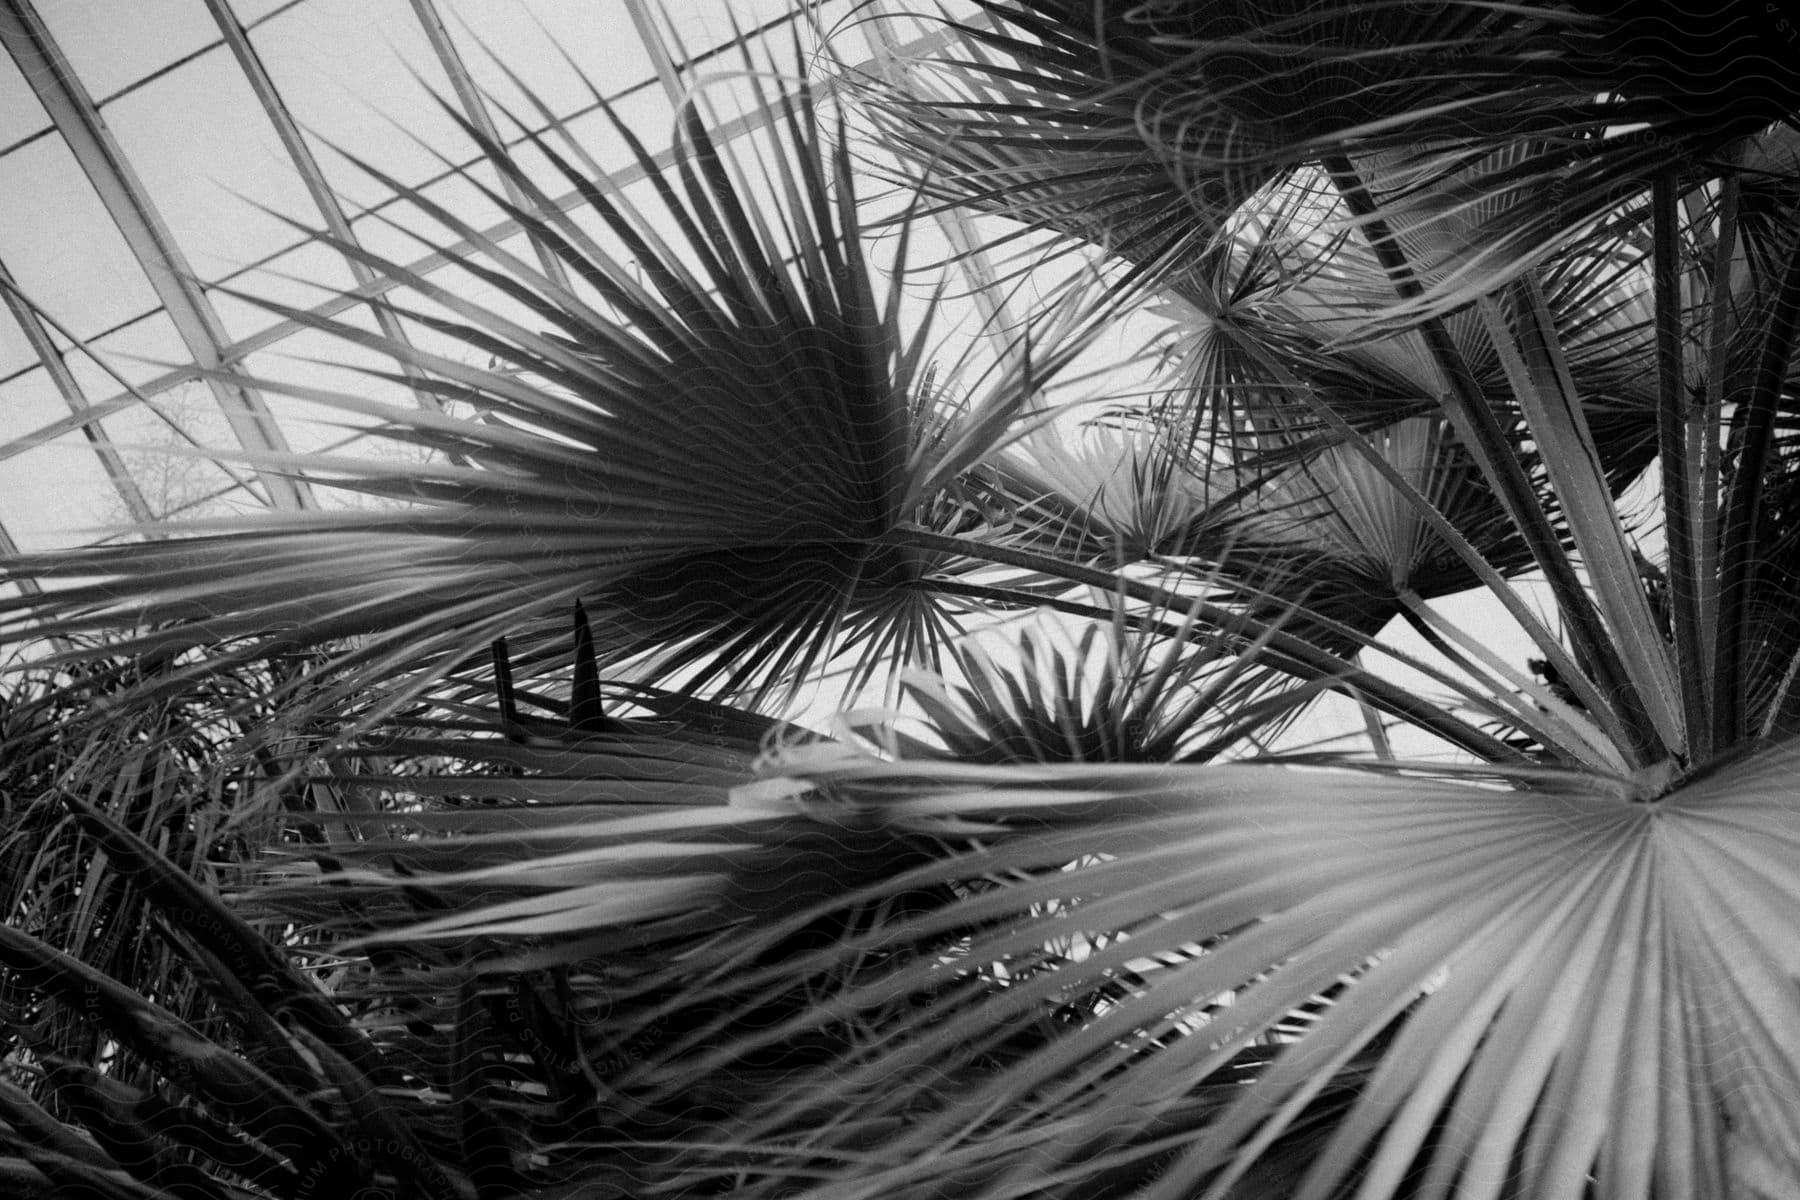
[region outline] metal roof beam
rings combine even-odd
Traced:
[[[20,548],[5,526],[0,520],[0,559],[17,559],[21,554]],[[24,575],[16,575],[8,581],[15,583],[27,595],[42,595],[42,586],[35,577]]]
[[[85,417],[91,406],[35,309],[26,302],[4,264],[0,261],[0,299],[11,313],[72,414]],[[85,419],[79,428],[90,443],[132,520],[139,524],[148,524],[160,515],[153,513],[124,460],[100,427],[91,420]]]
[[[339,200],[248,35],[246,27],[239,21],[227,0],[203,0],[221,32],[223,44],[230,50],[267,116],[331,236],[352,246],[360,244]],[[367,303],[382,334],[395,342],[408,345],[409,339],[396,313],[379,297],[371,297]],[[401,369],[414,386],[414,396],[421,407],[441,412],[436,396],[418,386],[422,377],[412,365],[402,362]],[[359,285],[371,284],[378,277],[361,260],[345,257],[344,261]]]
[[[415,14],[454,90],[465,116],[474,128],[496,145],[504,144],[493,121],[485,98],[469,71],[432,0],[411,0]],[[572,287],[562,263],[546,243],[534,235],[528,234],[528,239],[547,278],[566,291]],[[520,210],[529,211],[528,198],[512,178],[500,172],[500,181],[509,201]]]

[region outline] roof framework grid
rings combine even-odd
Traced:
[[[287,453],[287,443],[265,400],[247,381],[235,380],[222,323],[195,278],[185,256],[105,124],[99,110],[29,0],[0,0],[0,38],[84,171],[112,219],[133,250],[160,303],[174,323],[195,366],[207,373],[205,379],[241,447],[254,452]],[[268,503],[279,509],[298,510],[314,506],[305,482],[269,472],[258,472]]]
[[[226,0],[203,0],[220,31],[223,40],[256,95],[330,234],[346,244],[357,244],[347,213],[326,179],[323,170],[250,39],[249,32]],[[405,328],[389,306],[377,296],[367,302],[382,335],[402,344],[408,340]],[[375,273],[359,260],[347,257],[344,262],[359,285],[366,286],[376,281]],[[437,409],[436,399],[426,390],[414,389],[421,407]],[[416,379],[416,370],[409,364],[401,364],[406,376]]]
[[[488,106],[455,45],[434,0],[410,0],[417,19],[448,78],[463,112],[472,127],[497,144],[503,140],[488,110]],[[530,236],[530,244],[547,278],[562,288],[570,288],[570,280],[562,264],[550,249],[535,236]],[[512,179],[503,176],[500,181],[504,193],[512,204],[522,209],[528,207],[525,194]]]
[[[38,313],[21,296],[4,264],[0,261],[0,298],[20,327],[58,391],[74,415],[84,418],[90,403]],[[84,422],[80,431],[92,445],[107,475],[131,519],[138,524],[149,524],[155,516],[124,459],[94,422]]]

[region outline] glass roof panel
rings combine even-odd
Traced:
[[[48,372],[41,365],[0,384],[0,441],[10,442],[68,414],[69,410],[56,388]],[[0,451],[0,463],[4,463],[10,455]]]
[[[612,120],[616,117],[652,153],[669,144],[674,130],[674,110],[664,90],[654,80],[637,85],[607,100],[612,116],[590,104],[571,112],[562,125],[601,170],[609,173],[627,170],[636,163],[628,144]],[[549,196],[557,199],[572,190],[569,181],[539,153],[525,146],[515,151]],[[545,138],[547,146],[573,165],[580,166],[559,133]]]
[[[13,539],[26,552],[48,550],[90,540],[97,526],[123,518],[123,507],[115,513],[110,509],[115,493],[88,441],[77,432],[0,462],[0,517]]]
[[[306,0],[230,0],[230,7],[241,23],[248,26],[264,20],[284,10],[306,2]]]
[[[633,32],[622,2],[603,5],[581,0],[453,0],[439,6],[467,69],[479,87],[500,103],[524,115],[530,112],[508,74],[520,74],[535,95],[559,113],[591,107],[590,84],[609,99],[657,78],[652,58]]]
[[[408,202],[390,204],[374,214],[352,220],[352,228],[362,248],[400,264],[409,264],[433,254],[435,246],[459,244],[462,239]],[[420,189],[422,196],[479,230],[500,224],[507,216],[482,190],[497,188],[495,172],[484,162],[469,169],[471,178],[458,175],[446,177]]]
[[[228,287],[259,299],[307,309],[354,285],[354,280],[341,254],[317,242],[297,246],[259,264],[255,269],[231,278]],[[245,339],[285,321],[280,315],[214,287],[207,292],[231,339]]]
[[[277,347],[251,355],[245,361],[245,370],[254,377],[291,383],[328,392],[344,392],[360,399],[410,409],[418,403],[410,389],[399,383],[371,377],[362,371],[395,372],[393,361],[315,330],[305,330],[281,341]],[[375,418],[338,407],[285,396],[279,400],[283,429],[291,448],[300,452],[315,451],[341,442],[356,432],[378,424]],[[343,317],[344,323],[370,332],[375,325],[366,312],[351,312]],[[416,340],[416,330],[408,329],[408,334]]]
[[[193,269],[204,279],[214,279],[260,258],[272,246],[292,241],[296,234],[276,218],[258,210],[263,205],[296,219],[318,222],[317,211],[232,55],[219,47],[104,107],[105,119]]]
[[[230,437],[211,393],[195,381],[160,394],[153,406],[137,405],[101,422],[104,432],[117,448],[150,512],[157,517],[168,516],[186,502],[235,482],[218,465],[192,454],[199,446],[230,444]],[[121,524],[129,519],[124,501],[116,495],[102,495],[97,501],[102,521]]]
[[[103,11],[89,0],[34,0],[33,5],[90,96],[98,103],[219,39],[219,32],[201,0],[133,0],[129,3],[105,5]]]
[[[732,4],[702,5],[671,5],[663,16],[662,24],[672,56],[678,60],[697,58],[732,43],[739,34],[764,30],[770,26],[785,25],[793,15],[796,7],[792,0],[734,0]],[[786,50],[789,36],[784,28],[778,36],[769,38],[769,45],[779,54]],[[734,68],[742,63],[734,57],[730,64]]]
[[[109,396],[122,389],[118,376],[140,388],[186,358],[186,352],[173,323],[166,314],[159,310],[88,343],[86,349],[64,353],[70,372],[88,398]]]
[[[364,158],[404,184],[415,185],[443,170],[430,147],[460,147],[465,141],[456,123],[433,95],[432,88],[448,93],[446,77],[411,6],[404,0],[311,0],[279,14],[252,31],[251,39],[288,109],[304,130],[333,190],[364,208],[388,198],[385,190],[346,161],[343,154]]]
[[[156,307],[156,297],[128,244],[119,233],[77,162],[59,136],[33,141],[0,160],[0,211],[9,215],[0,225],[0,257],[25,295],[80,337],[89,338]]]
[[[4,380],[21,371],[28,369],[38,361],[37,352],[19,324],[4,314],[4,310],[0,308],[0,380]]]
[[[0,150],[10,147],[19,141],[48,128],[51,121],[10,56],[0,54]]]

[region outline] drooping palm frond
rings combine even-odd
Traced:
[[[1427,1194],[1579,1195],[1591,1180],[1605,1195],[1645,1195],[1652,1177],[1692,1195],[1722,1195],[1777,1174],[1800,1148],[1791,1119],[1800,1070],[1780,1029],[1800,1018],[1796,997],[1768,974],[1795,970],[1779,914],[1798,899],[1778,848],[1797,839],[1784,782],[1799,760],[1786,743],[1687,784],[1549,770],[1330,771],[1271,763],[1221,767],[983,766],[875,759],[828,745],[787,754],[771,769],[813,791],[751,793],[707,823],[656,821],[670,859],[645,891],[649,828],[621,816],[588,825],[582,892],[609,899],[577,914],[540,899],[548,923],[530,921],[519,903],[450,913],[415,931],[437,940],[510,925],[546,934],[579,921],[593,962],[618,972],[589,1024],[589,1057],[618,1067],[607,1087],[631,1100],[616,1135],[692,1139],[653,1173],[686,1188],[731,1180],[748,1195],[784,1195],[806,1180],[818,1196],[981,1194],[1258,1195],[1242,1181],[1285,1179],[1292,1195],[1389,1194],[1405,1178]],[[409,874],[428,895],[456,897],[456,879]],[[780,842],[779,878],[753,861]],[[626,964],[647,953],[664,968],[634,976]]]
[[[217,1200],[304,1200],[325,1191],[467,1200],[561,1182],[582,1171],[565,1156],[554,1163],[517,1146],[518,1130],[538,1121],[540,1144],[557,1122],[527,1089],[513,1091],[508,1105],[474,1087],[477,1059],[428,1050],[354,1024],[293,959],[143,840],[81,801],[69,801],[74,816],[142,891],[153,927],[229,1019],[204,1032],[140,990],[9,924],[0,928],[0,968],[11,987],[100,1026],[139,1067],[126,1075],[115,1060],[95,1067],[34,1038],[25,1053],[9,1057],[8,1074],[32,1083],[30,1089],[0,1080],[0,1169],[26,1195],[137,1197],[177,1195]],[[616,1167],[592,1179],[593,1195],[607,1195],[621,1173]],[[514,1062],[533,1062],[532,1047],[512,1040]],[[478,1047],[496,1060],[508,1051]]]
[[[121,651],[116,640],[102,639],[80,648],[87,657],[67,667],[25,666],[0,681],[0,921],[70,953],[209,1035],[217,1037],[229,1018],[183,964],[181,952],[153,935],[153,923],[143,909],[139,885],[68,811],[70,800],[91,806],[155,847],[175,867],[216,889],[262,852],[266,816],[304,814],[336,802],[330,784],[302,779],[276,785],[294,755],[328,737],[316,726],[288,722],[267,696],[307,671],[304,659],[269,660],[213,671],[185,684],[161,686],[180,666],[173,658],[134,657]],[[29,1040],[36,1050],[92,1067],[105,1059],[115,1079],[132,1080],[147,1066],[128,1048],[115,1054],[103,1029],[73,1011],[48,1009],[9,987],[0,987],[0,1043],[9,1054]]]

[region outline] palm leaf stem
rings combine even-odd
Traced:
[[[884,543],[952,553],[1004,565],[1020,567],[1178,611],[1190,611],[1229,635],[1251,641],[1267,635],[1269,648],[1317,676],[1336,676],[1363,691],[1374,704],[1488,762],[1525,761],[1520,751],[1397,685],[1373,675],[1295,635],[1271,628],[1267,623],[1220,606],[1185,597],[1149,584],[1029,551],[995,545],[903,525],[877,539]]]
[[[85,1110],[84,1125],[96,1117],[113,1127],[112,1141],[123,1138],[156,1156],[157,1138],[180,1152],[194,1152],[234,1176],[280,1198],[302,1196],[305,1181],[289,1160],[247,1139],[230,1123],[186,1105],[179,1105],[150,1090],[132,1086],[90,1066],[48,1053],[40,1061],[49,1068],[45,1076],[54,1093],[71,1109]],[[124,1164],[129,1156],[109,1149]],[[177,1194],[187,1198],[179,1189],[169,1188]],[[195,1192],[195,1200],[208,1193]]]
[[[1718,568],[1722,451],[1716,431],[1721,427],[1728,360],[1734,322],[1730,288],[1720,283],[1729,278],[1737,247],[1741,189],[1736,177],[1728,174],[1721,185],[1718,209],[1719,232],[1713,248],[1711,311],[1707,322],[1708,338],[1704,404],[1693,431],[1700,459],[1699,497],[1700,511],[1696,533],[1699,610],[1709,618],[1700,626],[1701,656],[1709,705],[1719,686],[1713,674],[1717,650],[1719,590]]]
[[[374,1146],[373,1156],[402,1180],[401,1195],[412,1200],[476,1200],[467,1188],[452,1180],[439,1160],[425,1150],[411,1129],[400,1120],[367,1078],[323,1040],[301,1026],[295,1034],[319,1060],[324,1073],[343,1098],[358,1127]]]
[[[1392,764],[1396,762],[1396,756],[1381,717],[1381,713],[1359,693],[1355,693],[1354,698],[1364,722],[1371,749],[1377,760],[1385,764]]]
[[[153,1101],[140,1108],[132,1101],[149,1101],[150,1097],[80,1064],[57,1062],[59,1056],[47,1055],[45,1059],[53,1064],[47,1076],[65,1111],[135,1178],[182,1200],[228,1200],[222,1182],[193,1162],[183,1160],[150,1128],[144,1112],[154,1106]]]
[[[1617,773],[1624,770],[1622,764],[1596,757],[1592,754],[1582,755],[1575,748],[1584,745],[1584,740],[1565,729],[1552,733],[1540,715],[1529,715],[1527,702],[1502,687],[1495,687],[1488,695],[1494,698],[1507,697],[1512,700],[1512,710],[1505,718],[1516,727],[1529,733],[1566,763],[1580,762],[1586,766]],[[1449,631],[1447,624],[1432,620],[1426,607],[1421,603],[1409,603],[1402,610],[1402,616],[1415,632],[1444,658],[1468,673],[1482,684],[1494,683],[1480,665],[1465,656],[1447,635]]]
[[[1694,483],[1689,452],[1692,413],[1686,400],[1682,364],[1682,322],[1679,267],[1678,189],[1673,171],[1657,177],[1652,192],[1652,233],[1654,312],[1658,381],[1658,437],[1675,644],[1690,763],[1711,758],[1712,735],[1701,643],[1701,608],[1693,515]]]
[[[1343,444],[1354,448],[1421,516],[1501,603],[1564,680],[1568,681],[1582,703],[1608,727],[1614,737],[1624,737],[1615,713],[1557,636],[1537,616],[1518,593],[1442,512],[1350,422],[1326,403],[1271,354],[1231,322],[1219,321],[1219,327],[1271,372],[1273,379],[1306,401],[1316,417],[1333,429]]]
[[[1140,613],[1131,613],[1057,596],[1049,596],[992,585],[982,585],[947,579],[932,579],[929,585],[934,592],[966,596],[985,600],[1007,606],[1045,608],[1098,621],[1113,621],[1136,632],[1147,632],[1177,640],[1186,638],[1200,614],[1189,601],[1188,619],[1178,624]],[[1277,629],[1267,624],[1254,641],[1244,643],[1240,638],[1234,652],[1240,662],[1254,661],[1269,665],[1308,684],[1332,682],[1342,678],[1341,670],[1323,674],[1307,664],[1269,649],[1267,645]]]
[[[1288,617],[1298,617],[1315,626],[1317,631],[1371,648],[1453,690],[1461,691],[1477,703],[1487,702],[1493,708],[1491,700],[1450,673],[1388,645],[1378,644],[1370,634],[1240,579],[1224,585],[1243,598],[1271,606],[1285,606]],[[986,599],[1013,606],[1044,607],[1101,620],[1114,620],[1116,610],[1060,598],[1051,598],[1035,591],[934,579],[930,588]],[[1166,637],[1180,637],[1196,618],[1210,621],[1209,613],[1218,613],[1219,609],[1166,589],[1157,589],[1167,600],[1163,607],[1185,607],[1188,620],[1180,626],[1135,614],[1123,614],[1132,629],[1155,632]],[[1325,677],[1310,660],[1270,653],[1266,661],[1279,662],[1285,672],[1307,680]],[[1322,652],[1333,667],[1329,677],[1344,678],[1347,673],[1361,679],[1365,673],[1358,665],[1327,651]],[[1246,617],[1253,629],[1261,629],[1254,649],[1260,651],[1266,638],[1279,630],[1279,624]],[[1251,647],[1239,647],[1238,654],[1252,653]]]
[[[1455,665],[1491,687],[1495,698],[1521,695],[1541,711],[1528,712],[1525,699],[1517,700],[1515,724],[1543,739],[1548,729],[1552,736],[1543,743],[1554,752],[1603,772],[1616,773],[1627,771],[1615,742],[1547,688],[1509,666],[1481,642],[1433,610],[1418,594],[1408,589],[1399,593],[1407,621]],[[1604,720],[1608,713],[1603,709],[1599,716]]]
[[[18,1142],[15,1146],[18,1155],[51,1183],[51,1196],[80,1196],[87,1200],[164,1200],[170,1193],[141,1183],[122,1172],[97,1167],[86,1161],[68,1157],[26,1142]]]
[[[1726,503],[1720,567],[1719,628],[1715,650],[1714,743],[1732,745],[1745,737],[1744,674],[1750,636],[1750,594],[1757,574],[1764,475],[1774,446],[1773,425],[1787,367],[1800,326],[1800,237],[1795,237],[1780,273],[1742,421],[1743,436]]]
[[[1180,761],[1196,763],[1210,762],[1248,741],[1264,754],[1276,754],[1271,744],[1257,739],[1280,715],[1309,703],[1320,694],[1329,690],[1359,700],[1365,712],[1374,707],[1351,685],[1332,679],[1318,678],[1305,681],[1299,685],[1248,703],[1239,702],[1231,708],[1232,723],[1222,725],[1221,732],[1182,757]]]
[[[1608,637],[1591,597],[1585,591],[1516,454],[1440,316],[1422,318],[1418,329],[1448,386],[1441,398],[1444,410],[1544,571],[1580,655],[1592,665],[1601,689],[1618,707],[1628,734],[1627,751],[1635,765],[1644,766],[1659,758],[1659,738],[1651,718]],[[1322,162],[1365,234],[1401,299],[1420,297],[1424,290],[1358,172],[1345,155],[1327,155]]]
[[[1619,647],[1623,669],[1645,704],[1662,745],[1679,753],[1687,748],[1673,663],[1648,601],[1636,555],[1627,538],[1542,290],[1528,275],[1509,286],[1503,301],[1486,295],[1475,303],[1545,466],[1613,644]]]
[[[1480,672],[1458,664],[1478,681],[1473,683],[1453,672],[1401,651],[1398,647],[1298,604],[1293,604],[1292,613],[1312,625],[1315,632],[1343,639],[1378,652],[1399,665],[1417,672],[1450,691],[1459,693],[1475,707],[1486,710],[1491,717],[1517,725],[1508,701],[1485,689],[1485,681],[1479,681]],[[1240,581],[1231,585],[1245,597],[1269,605],[1281,604],[1280,597]],[[1357,679],[1364,676],[1362,669],[1346,659],[1333,658],[1341,664],[1339,679],[1345,669],[1355,672]]]
[[[1793,691],[1797,677],[1800,677],[1800,654],[1795,654],[1790,659],[1784,674],[1767,708],[1762,726],[1759,732],[1760,739],[1766,740],[1773,735],[1777,720]]]

